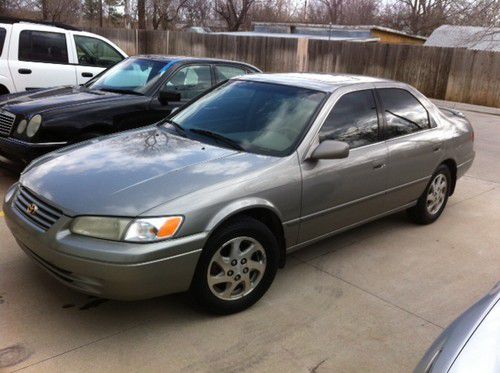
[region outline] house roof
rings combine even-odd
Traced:
[[[434,30],[424,45],[427,46],[452,47],[465,48],[475,50],[496,51],[500,51],[500,28],[493,28],[465,26],[444,25]]]
[[[347,25],[325,24],[316,24],[296,23],[262,22],[251,22],[254,30],[268,27],[277,29],[295,27],[293,28],[301,30],[312,29],[316,29],[347,32],[351,31],[355,32],[358,31],[370,31],[374,30],[406,37],[425,41],[427,38],[421,36],[409,34],[401,31],[386,27],[375,25]]]

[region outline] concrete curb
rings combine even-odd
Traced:
[[[433,102],[438,106],[445,107],[462,111],[467,111],[480,113],[500,116],[500,108],[489,107],[485,106],[475,105],[463,103],[447,101],[442,100],[432,99]]]

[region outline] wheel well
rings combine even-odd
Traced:
[[[271,210],[267,208],[249,208],[251,209],[244,210],[228,217],[223,223],[227,222],[242,216],[245,216],[253,218],[261,222],[267,226],[275,236],[278,242],[280,254],[279,263],[279,267],[282,268],[284,267],[286,260],[286,244],[283,227],[282,223],[279,217]]]
[[[0,84],[0,95],[7,94],[9,94],[10,93],[8,89],[3,85]]]
[[[441,163],[445,165],[449,168],[452,179],[451,182],[450,191],[449,196],[453,195],[455,189],[457,177],[457,166],[456,162],[452,159],[448,159],[444,161]]]

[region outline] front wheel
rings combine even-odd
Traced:
[[[423,194],[420,197],[416,205],[408,210],[410,216],[417,224],[429,224],[437,220],[443,211],[447,203],[451,182],[451,175],[449,169],[446,165],[440,165],[433,175]]]
[[[251,306],[263,296],[270,286],[275,276],[278,266],[278,244],[276,238],[266,225],[257,220],[247,217],[243,217],[230,223],[217,231],[207,242],[198,263],[191,287],[191,292],[197,302],[204,308],[210,312],[220,314],[229,314],[241,311]]]

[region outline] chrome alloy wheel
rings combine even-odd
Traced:
[[[248,237],[236,237],[223,244],[215,253],[212,258],[208,267],[207,276],[208,285],[213,294],[219,298],[225,300],[233,300],[240,299],[247,295],[255,289],[261,280],[265,272],[266,266],[266,256],[264,248],[259,242],[252,238]]]
[[[445,175],[440,173],[435,176],[430,185],[428,191],[426,200],[426,204],[427,210],[429,214],[434,215],[439,211],[443,204],[445,200],[446,194],[448,191],[448,186],[447,179]]]

